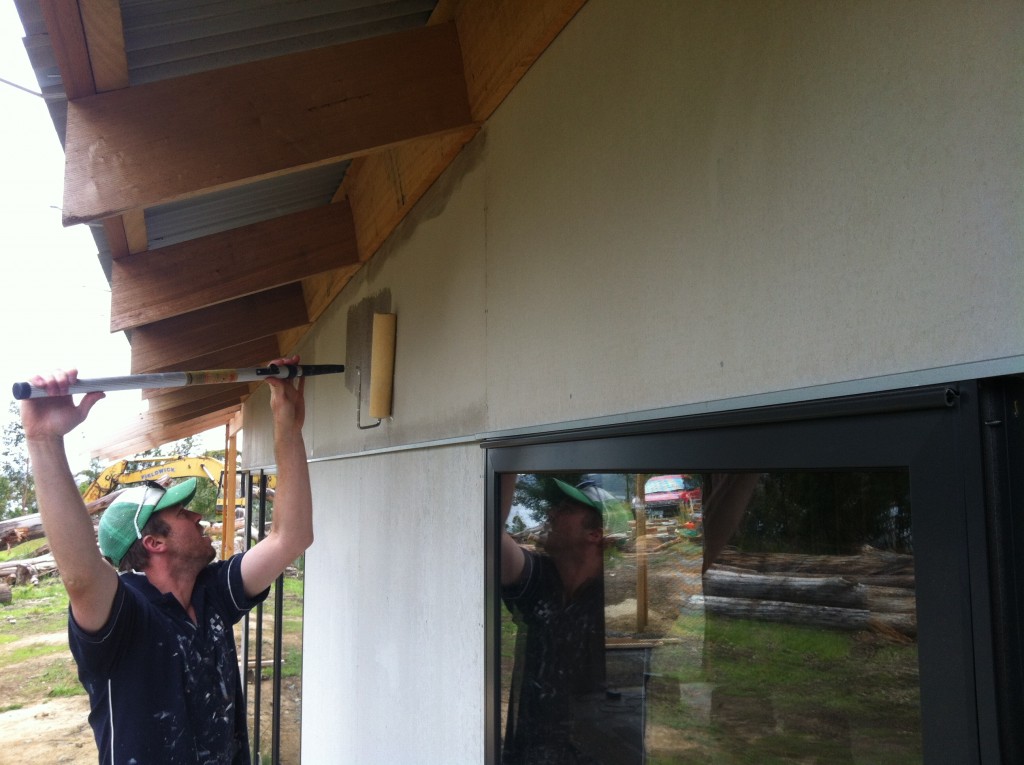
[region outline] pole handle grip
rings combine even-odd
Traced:
[[[102,378],[80,379],[68,387],[68,393],[72,395],[93,392],[107,392],[140,389],[174,388],[195,385],[220,384],[243,382],[258,382],[271,377],[287,379],[344,372],[344,365],[271,365],[262,368],[210,370],[154,373]],[[25,382],[16,382],[11,389],[15,400],[46,397],[46,390]]]

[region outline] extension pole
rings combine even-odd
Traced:
[[[189,371],[142,374],[103,378],[80,379],[67,390],[69,394],[145,389],[174,388],[201,385],[247,382],[257,382],[270,378],[288,379],[300,377],[339,373],[344,371],[344,365],[271,365],[259,368]],[[27,382],[18,382],[13,385],[13,395],[16,400],[44,397],[48,395],[45,389],[36,387]]]

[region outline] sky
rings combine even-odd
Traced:
[[[6,395],[13,383],[56,369],[78,368],[80,378],[130,375],[130,347],[123,333],[110,334],[110,290],[98,261],[96,245],[87,226],[62,227],[60,209],[63,185],[63,151],[42,98],[0,82],[0,278],[0,325],[5,346],[0,356],[0,395]],[[139,390],[111,393],[94,407],[87,421],[65,439],[73,470],[88,467],[90,449],[129,424],[145,407]],[[23,43],[24,31],[13,2],[0,1],[0,78],[39,92]],[[208,433],[203,440],[208,448],[223,448],[223,429]],[[10,422],[9,403],[0,407],[0,425]]]

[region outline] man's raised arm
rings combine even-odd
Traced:
[[[501,584],[505,586],[518,582],[525,564],[525,555],[522,549],[508,533],[506,529],[506,524],[511,511],[516,481],[518,476],[514,473],[501,474],[501,503],[500,507],[501,541],[501,564],[500,568]]]
[[[77,371],[73,369],[46,377],[36,376],[29,381],[34,385],[46,388],[48,396],[22,401],[22,418],[43,526],[63,583],[69,595],[73,615],[79,626],[90,632],[98,631],[108,618],[117,586],[117,574],[99,553],[92,523],[70,469],[65,451],[64,436],[85,420],[92,407],[105,394],[87,393],[76,407],[67,389],[77,378]]]
[[[311,489],[302,430],[305,413],[304,391],[305,377],[299,377],[296,381],[271,378],[266,381],[271,388],[271,406],[274,424],[275,457],[277,465],[277,487],[274,501],[273,522],[270,534],[249,551],[242,559],[242,575],[246,593],[250,598],[263,591],[297,558],[312,544],[313,537]],[[299,356],[275,360],[272,364],[298,364]]]

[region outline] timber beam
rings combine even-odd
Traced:
[[[358,263],[358,256],[350,208],[346,203],[319,207],[115,260],[112,265],[111,290],[111,332],[142,326],[258,292],[301,281],[307,277]]]
[[[178,369],[183,362],[308,324],[309,320],[301,284],[292,284],[248,296],[149,324],[132,331],[132,374]]]
[[[191,197],[258,179],[352,158],[422,136],[465,128],[471,121],[458,39],[453,23],[418,29],[267,59],[80,98],[68,103],[64,205],[64,225],[99,220],[131,210]]]

